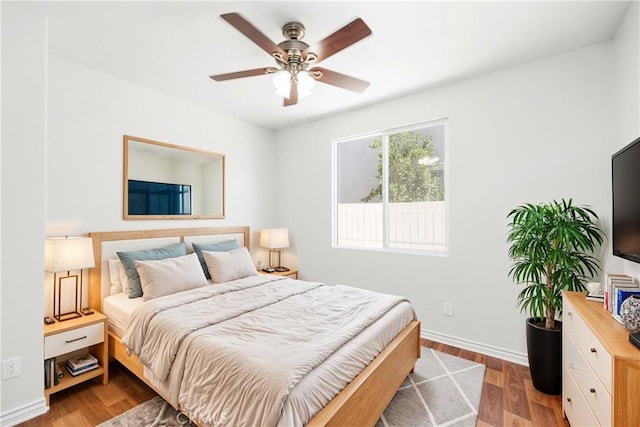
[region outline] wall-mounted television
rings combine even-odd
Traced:
[[[191,185],[156,182],[133,180],[128,180],[128,193],[129,197],[128,210],[128,215],[191,215],[192,210],[191,205]]]
[[[629,260],[640,263],[640,137],[612,156],[612,237],[613,255]]]

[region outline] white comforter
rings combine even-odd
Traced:
[[[172,403],[203,425],[223,424],[228,425],[265,426],[276,425],[288,394],[299,381],[334,352],[404,299],[400,297],[337,285],[331,286],[288,279],[276,280],[271,276],[255,276],[221,285],[209,286],[149,301],[136,310],[123,340],[130,352],[136,354],[153,375],[155,381],[170,383],[170,396],[177,396]]]

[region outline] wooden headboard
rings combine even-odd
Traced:
[[[161,229],[151,230],[94,232],[88,233],[93,241],[93,247],[95,262],[95,267],[89,270],[89,290],[88,295],[90,308],[102,311],[102,300],[109,295],[109,286],[107,258],[115,256],[116,251],[140,250],[164,246],[172,243],[183,242],[189,243],[191,242],[202,243],[232,239],[236,239],[246,247],[250,249],[250,227],[217,227],[195,228]],[[188,245],[188,251],[192,251],[191,245]]]

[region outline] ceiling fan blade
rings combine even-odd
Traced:
[[[261,68],[242,71],[223,74],[215,75],[210,76],[210,78],[216,81],[222,81],[240,78],[255,76],[263,75],[268,74],[270,67],[265,67]]]
[[[372,34],[371,30],[361,18],[358,18],[327,37],[323,40],[315,45],[310,47],[303,52],[304,58],[308,52],[316,53],[317,57],[316,61],[319,62],[331,56]]]
[[[320,67],[315,67],[310,70],[311,72],[318,71],[322,73],[322,76],[316,79],[317,81],[359,93],[363,92],[370,84],[369,82],[362,80],[353,77]]]
[[[298,98],[298,93],[297,84],[292,83],[290,87],[290,94],[289,98],[284,98],[284,107],[289,106],[297,104]]]
[[[272,55],[275,51],[286,57],[286,53],[249,22],[237,13],[229,13],[227,14],[222,14],[221,17],[270,55]]]

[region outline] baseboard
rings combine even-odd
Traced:
[[[528,366],[528,359],[526,354],[518,353],[513,351],[468,340],[449,335],[423,329],[421,331],[421,337],[430,340],[472,351],[518,364]]]
[[[0,413],[0,426],[13,426],[46,413],[50,409],[46,406],[45,397],[42,398],[7,411]]]

